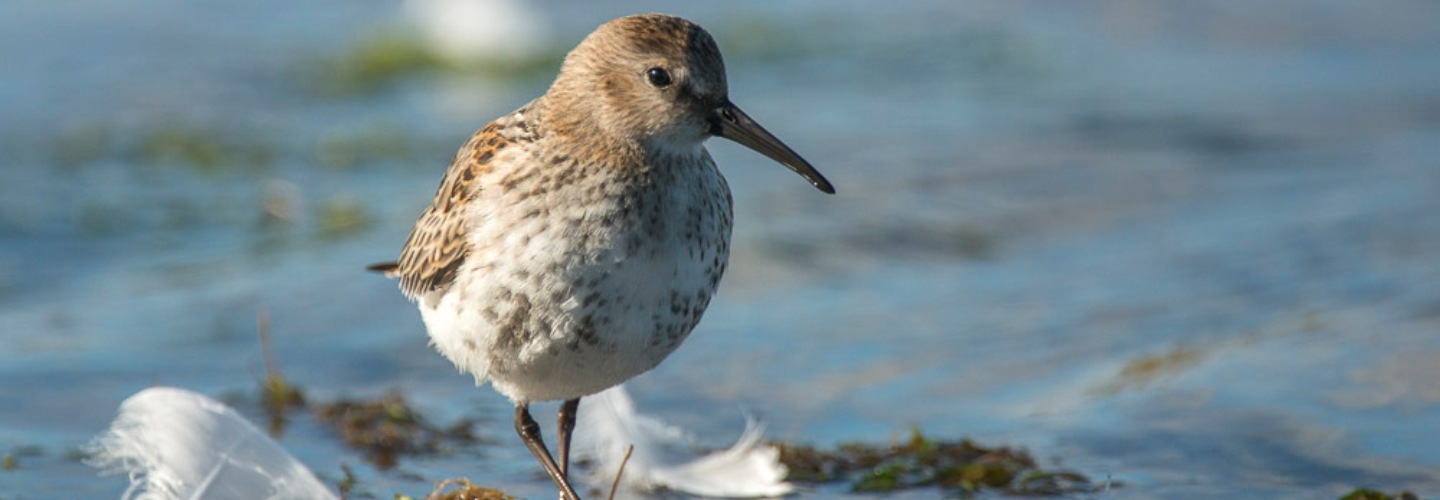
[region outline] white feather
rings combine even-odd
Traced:
[[[623,460],[627,449],[633,445],[634,449],[624,467],[621,483],[628,489],[643,491],[664,488],[697,495],[717,497],[763,497],[784,495],[793,492],[793,485],[785,482],[786,468],[778,460],[778,449],[762,444],[763,426],[747,415],[745,430],[737,442],[728,449],[686,461],[674,459],[677,453],[671,449],[693,442],[684,431],[636,412],[632,401],[622,386],[618,386],[583,399],[576,434],[578,455],[593,459],[596,464],[592,478],[599,487],[608,488]]]
[[[260,430],[232,409],[205,396],[178,388],[154,387],[141,391],[124,401],[111,427],[91,443],[89,464],[109,473],[126,472],[132,483],[121,498],[147,500],[174,499],[239,500],[262,499],[337,499],[316,477],[313,473]]]

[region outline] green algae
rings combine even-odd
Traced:
[[[1117,484],[1097,484],[1084,475],[1074,471],[1042,469],[1026,450],[1008,447],[986,447],[967,439],[948,441],[928,438],[918,429],[912,429],[907,439],[890,444],[844,443],[831,451],[803,445],[777,443],[781,461],[789,470],[788,480],[799,483],[847,483],[853,492],[878,493],[921,488],[935,488],[952,493],[969,494],[985,491],[1019,495],[1060,495],[1098,491]]]
[[[319,96],[335,98],[361,97],[383,91],[406,78],[419,75],[452,74],[501,79],[522,79],[553,75],[558,69],[566,51],[550,50],[504,57],[479,58],[467,61],[452,61],[440,55],[414,33],[405,30],[388,29],[376,31],[354,42],[350,48],[337,56],[311,61],[301,68],[302,80],[308,82],[308,88]]]
[[[355,198],[343,196],[335,196],[325,200],[318,206],[318,232],[321,237],[327,239],[334,239],[354,235],[371,226],[373,221],[364,203]]]
[[[255,135],[241,131],[222,130],[190,125],[167,125],[149,131],[142,137],[132,153],[138,163],[153,165],[177,165],[187,167],[201,173],[216,174],[228,171],[246,171],[266,168],[274,161],[275,153],[271,145],[257,139]]]

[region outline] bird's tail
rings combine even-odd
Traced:
[[[394,278],[397,276],[398,268],[398,263],[393,261],[373,264],[365,267],[367,271],[383,273],[388,278]]]

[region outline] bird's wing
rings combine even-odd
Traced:
[[[496,121],[476,132],[457,154],[439,186],[434,201],[419,218],[410,234],[398,260],[392,267],[381,263],[371,268],[399,278],[402,291],[412,299],[429,292],[446,288],[453,282],[457,271],[464,261],[468,247],[465,235],[470,218],[467,207],[479,191],[479,178],[491,168],[490,164],[500,151],[516,142],[502,134],[502,121]]]

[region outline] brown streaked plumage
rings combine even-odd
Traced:
[[[492,385],[516,404],[515,428],[566,498],[578,498],[566,478],[570,437],[579,398],[611,387],[654,367],[679,345],[699,321],[727,265],[732,218],[730,191],[702,143],[714,135],[734,140],[785,165],[828,194],[834,189],[813,167],[730,103],[722,58],[711,36],[698,26],[678,17],[650,14],[620,18],[601,26],[568,55],[557,78],[545,95],[480,129],[460,150],[442,180],[433,201],[416,223],[397,262],[370,267],[398,279],[405,296],[417,301],[433,345],[461,369]],[[559,415],[559,461],[552,458],[528,409],[529,402],[564,400]]]

